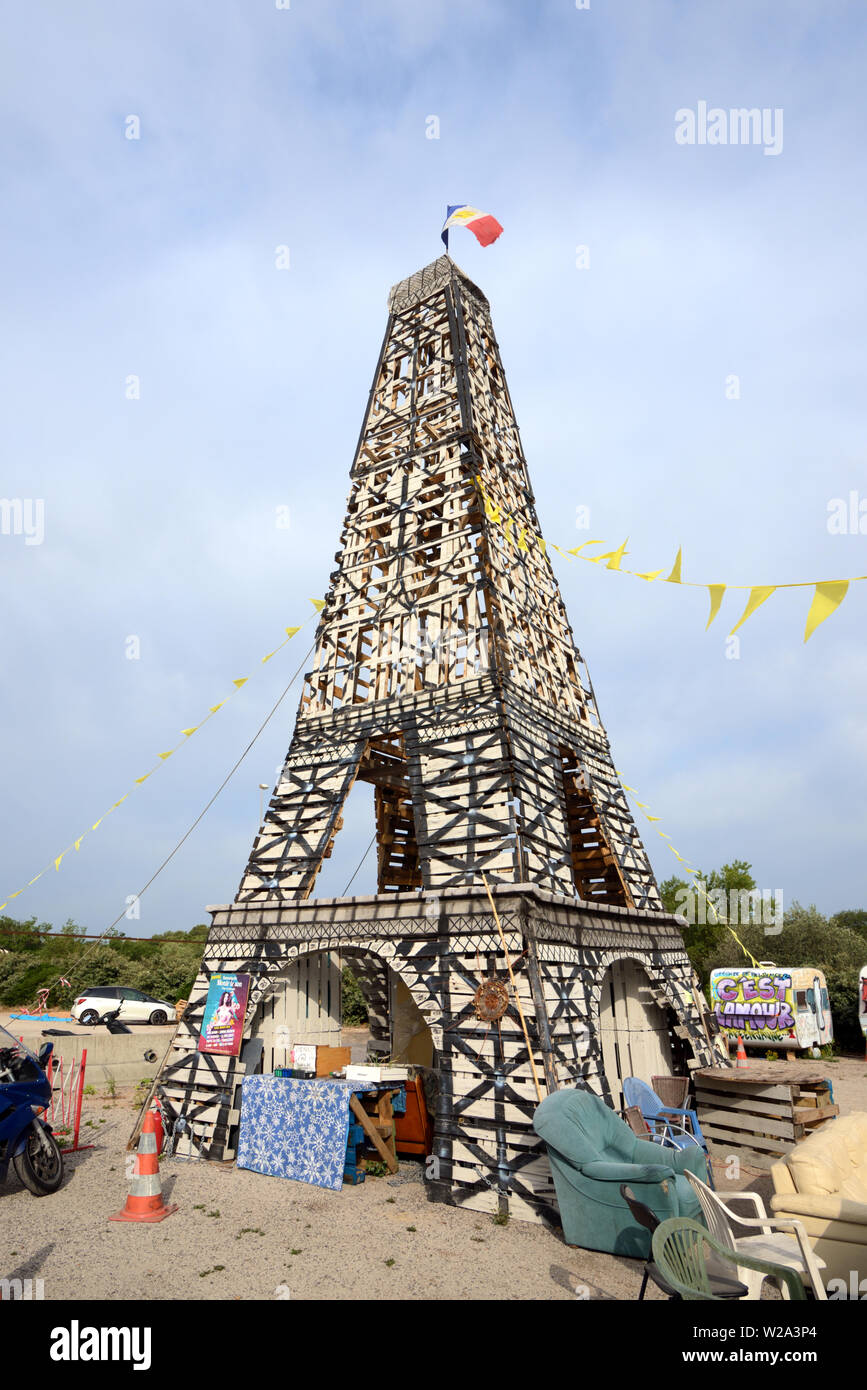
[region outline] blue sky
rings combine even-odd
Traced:
[[[14,903],[19,914],[103,928],[143,884],[212,795],[303,657],[303,633],[265,668],[258,661],[326,590],[345,507],[349,468],[395,281],[437,257],[444,205],[468,200],[498,216],[506,232],[491,249],[456,231],[451,252],[488,295],[546,534],[566,547],[593,536],[628,545],[636,569],[668,566],[682,544],[685,579],[755,584],[867,574],[864,536],[828,533],[828,501],[867,491],[865,469],[864,8],[852,3],[696,7],[656,0],[438,3],[382,0],[264,0],[71,6],[38,1],[6,10],[2,84],[4,497],[45,499],[44,543],[1,534],[3,666],[0,699],[4,775],[0,902],[82,832],[242,675],[256,673],[244,690],[73,854]],[[620,768],[690,861],[708,868],[737,856],[751,860],[760,885],[830,910],[863,904],[867,585],[855,585],[840,611],[803,645],[808,594],[777,593],[742,630],[739,658],[725,655],[736,598],[706,633],[706,595],[560,562],[557,573]],[[212,810],[124,928],[145,935],[206,920],[205,904],[231,901],[258,823],[259,781],[272,783],[292,732],[297,686]],[[674,112],[698,105],[783,109],[783,148],[677,145]],[[319,891],[341,892],[372,832],[368,789],[359,787]],[[678,866],[638,815],[658,876]],[[590,507],[591,532],[576,529],[577,507]],[[140,377],[140,400],[125,399],[128,376]],[[576,245],[589,246],[590,268],[576,269]],[[740,399],[725,398],[728,375],[740,377]],[[124,138],[129,115],[140,118],[140,139]],[[140,638],[140,660],[125,658],[128,636]],[[274,266],[280,245],[290,247],[290,270]],[[277,507],[289,506],[290,529],[275,526]],[[425,138],[429,115],[440,119],[439,140]],[[369,863],[352,891],[373,888]]]

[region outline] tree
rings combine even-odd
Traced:
[[[357,979],[348,966],[344,966],[342,972],[342,1023],[346,1026],[360,1026],[368,1023],[368,1011],[365,999]]]
[[[37,923],[35,916],[21,923],[9,916],[0,916],[0,950],[13,952],[24,951],[39,951],[43,945],[44,933],[50,933],[52,929],[49,923]]]
[[[210,929],[207,924],[197,924],[188,931],[178,930],[171,930],[154,936],[150,939],[157,942],[170,941],[188,941],[193,940],[204,941]]]
[[[755,905],[744,896],[756,891],[756,883],[749,862],[736,860],[708,873],[698,872],[691,883],[674,876],[659,885],[662,901],[667,911],[687,916],[688,925],[684,932],[685,946],[690,959],[700,974],[704,973],[707,958],[732,939],[728,924],[731,906],[737,904],[738,933],[745,908],[748,923],[755,918]]]
[[[69,918],[65,922],[60,929],[61,936],[70,937],[83,937],[86,933],[86,927],[76,923],[73,919]]]
[[[200,965],[203,940],[209,928],[201,923],[188,932],[168,932],[161,938],[148,939],[128,938],[116,931],[108,932],[99,944],[82,940],[87,929],[70,920],[52,935],[50,924],[42,923],[36,929],[36,918],[21,923],[11,918],[0,918],[0,1006],[11,1007],[34,1004],[39,989],[51,987],[50,1006],[68,1007],[83,988],[115,984],[126,985],[168,998],[188,997]],[[61,976],[69,977],[71,984],[67,987],[56,983]]]
[[[830,919],[832,925],[842,927],[856,932],[867,940],[867,909],[850,909],[837,912]]]

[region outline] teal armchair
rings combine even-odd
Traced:
[[[703,1151],[695,1145],[683,1150],[665,1148],[635,1136],[624,1121],[597,1096],[588,1090],[564,1089],[550,1094],[535,1111],[534,1128],[547,1145],[566,1243],[632,1258],[648,1258],[651,1249],[649,1232],[636,1223],[620,1191],[620,1185],[627,1182],[638,1200],[647,1205],[662,1221],[679,1216],[702,1220],[699,1202],[684,1174],[688,1169],[706,1181],[707,1167]]]

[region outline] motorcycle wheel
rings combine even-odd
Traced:
[[[28,1132],[25,1148],[13,1157],[13,1164],[20,1181],[36,1196],[48,1195],[58,1190],[63,1180],[63,1156],[55,1137],[48,1131],[43,1129],[41,1139],[33,1126]],[[50,1154],[44,1146],[42,1140],[46,1141],[50,1148]]]

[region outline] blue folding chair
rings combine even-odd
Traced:
[[[623,1080],[623,1094],[627,1106],[636,1106],[650,1129],[650,1137],[656,1142],[682,1149],[696,1145],[702,1148],[707,1160],[709,1185],[714,1186],[711,1164],[706,1142],[702,1133],[696,1113],[693,1109],[664,1106],[651,1086],[635,1077],[628,1077]]]

